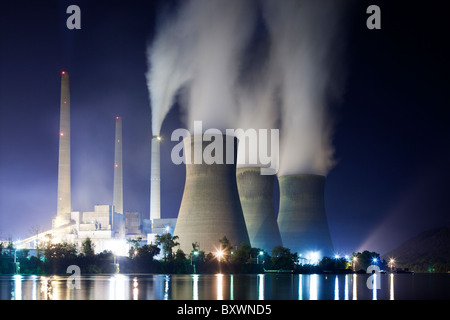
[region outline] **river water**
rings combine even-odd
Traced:
[[[113,275],[85,275],[75,279],[71,276],[0,275],[0,300],[160,300],[413,300],[418,299],[423,300],[450,299],[450,274],[379,274],[374,277],[368,274],[328,275],[276,274],[228,275],[194,275],[117,274]]]

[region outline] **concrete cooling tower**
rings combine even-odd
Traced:
[[[322,257],[324,256],[333,257],[334,253],[332,244],[325,210],[324,195],[325,177],[320,175],[308,174],[300,174],[296,175],[281,176],[279,179],[280,191],[280,204],[278,218],[278,224],[283,244],[283,246],[291,249],[291,252],[296,252],[304,257],[308,257],[312,254],[317,257]]]
[[[276,213],[274,208],[273,195],[273,191],[275,175],[260,175],[260,167],[244,167],[237,169],[237,182],[240,199],[250,241],[252,247],[262,249],[270,254],[275,246],[282,246],[281,238],[277,223]]]
[[[184,146],[186,161],[186,176],[185,187],[174,233],[179,237],[180,248],[186,253],[192,252],[192,243],[198,242],[201,250],[207,252],[216,252],[220,247],[219,239],[226,236],[232,246],[238,246],[242,243],[250,243],[240,202],[236,181],[236,171],[237,139],[229,136],[234,142],[233,164],[226,164],[226,135],[210,135],[215,142],[222,140],[223,154],[218,155],[216,150],[215,157],[221,159],[223,164],[216,163],[208,164],[204,158],[198,164],[194,163],[200,153],[204,154],[205,149],[213,142],[207,141],[202,141],[200,135],[184,138]]]

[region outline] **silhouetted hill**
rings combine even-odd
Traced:
[[[395,267],[400,268],[408,268],[416,272],[428,272],[432,271],[437,272],[445,272],[450,271],[450,226],[446,226],[426,231],[421,233],[405,242],[400,246],[384,255],[383,257],[387,262],[391,258],[395,258]]]

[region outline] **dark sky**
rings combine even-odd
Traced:
[[[72,207],[74,211],[91,211],[94,205],[112,203],[114,138],[114,116],[123,116],[124,166],[124,207],[126,211],[140,211],[147,219],[149,214],[151,112],[145,78],[146,66],[145,47],[153,35],[157,13],[167,9],[167,1],[10,1],[1,5],[0,14],[0,238],[23,238],[30,235],[32,226],[48,229],[56,212],[60,82],[60,71],[70,72],[71,97]],[[355,1],[349,21],[347,52],[348,71],[345,95],[339,106],[332,106],[336,120],[334,143],[338,162],[328,175],[325,195],[328,218],[335,249],[342,254],[367,249],[383,253],[396,247],[409,237],[427,229],[449,224],[448,182],[450,178],[450,119],[448,114],[449,71],[449,53],[446,17],[442,2],[376,1]],[[170,152],[175,143],[170,141],[171,131],[182,126],[176,104],[161,127],[164,143],[161,148],[162,202],[162,217],[176,217],[184,186],[184,167],[174,165],[170,160]],[[366,25],[366,8],[371,4],[379,4],[382,13],[381,30],[367,30]],[[81,7],[81,30],[67,30],[66,25],[66,7],[75,3]]]

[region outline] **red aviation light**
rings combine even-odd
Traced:
[[[63,76],[65,73],[65,71],[62,71]]]

